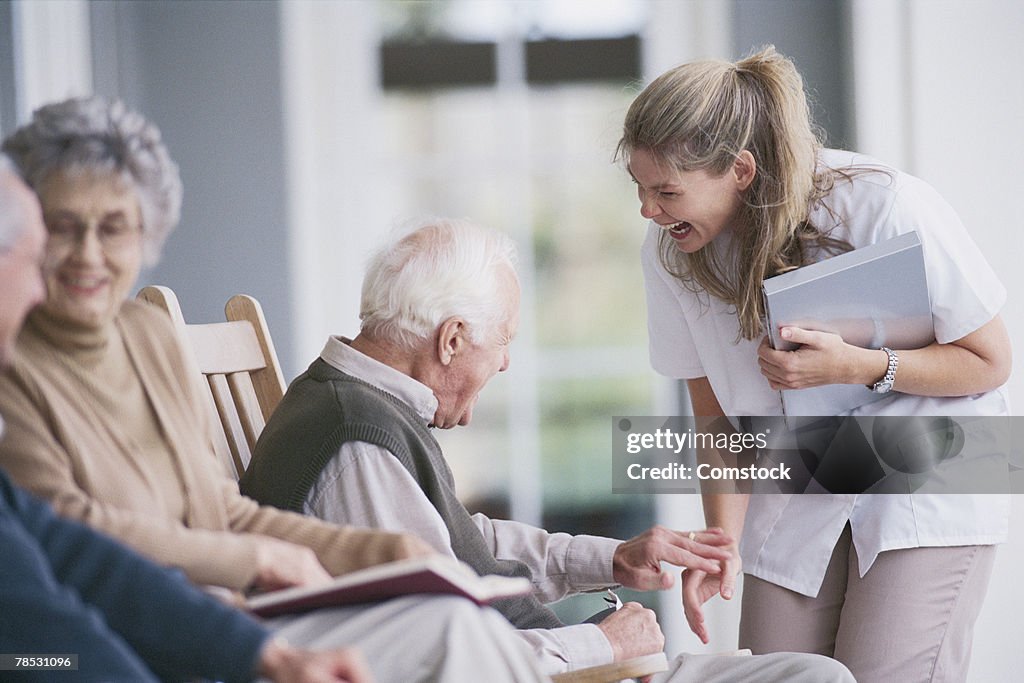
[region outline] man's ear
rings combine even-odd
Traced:
[[[756,176],[757,168],[756,162],[752,154],[749,150],[743,149],[737,156],[733,165],[733,173],[736,180],[737,190],[741,192],[745,191],[751,184]]]
[[[465,321],[458,317],[452,317],[442,322],[438,329],[437,338],[437,356],[440,363],[445,366],[449,365],[454,357],[462,351],[467,341],[465,337],[467,327]]]

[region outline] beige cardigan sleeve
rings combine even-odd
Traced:
[[[182,447],[182,481],[191,511],[189,523],[164,514],[159,504],[161,488],[168,484],[148,478],[116,436],[118,424],[99,420],[66,376],[31,354],[16,354],[14,365],[0,377],[0,409],[7,426],[0,444],[0,464],[17,484],[50,502],[58,514],[87,524],[114,537],[161,564],[180,568],[196,583],[240,589],[251,584],[257,571],[257,549],[262,536],[270,536],[310,547],[333,575],[410,555],[417,546],[407,536],[337,527],[309,518],[264,507],[240,495],[235,482],[223,474],[209,445],[203,409],[197,408],[193,388],[181,380],[174,354],[178,350],[156,324],[154,335],[160,339],[136,342],[164,347],[150,352],[161,361],[145,371],[148,378],[161,384],[179,443]]]
[[[61,516],[82,522],[115,538],[159,563],[180,568],[196,583],[240,589],[251,583],[256,571],[256,537],[227,531],[188,528],[181,522],[145,510],[145,493],[131,486],[117,486],[116,481],[121,479],[116,472],[104,473],[102,464],[77,462],[61,443],[64,438],[74,439],[61,424],[49,420],[47,413],[34,401],[27,387],[7,376],[0,379],[0,412],[5,416],[6,430],[0,445],[0,465],[17,484],[50,503]],[[78,444],[91,442],[91,434],[79,432]]]

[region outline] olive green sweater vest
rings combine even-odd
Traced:
[[[453,477],[439,445],[422,419],[411,407],[391,394],[336,369],[318,358],[291,385],[260,436],[252,461],[240,483],[243,493],[262,503],[302,513],[304,500],[324,468],[345,442],[360,441],[380,446],[396,458],[415,480],[442,518],[449,532],[454,553],[481,575],[493,574],[531,578],[531,572],[523,562],[496,559],[469,513],[455,495]],[[518,629],[555,628],[563,625],[551,610],[531,595],[496,601],[493,605]]]

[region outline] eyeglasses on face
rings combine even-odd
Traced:
[[[129,221],[121,216],[107,217],[101,220],[87,221],[80,217],[69,215],[62,215],[54,218],[47,218],[46,225],[50,242],[55,245],[66,246],[77,246],[83,243],[89,233],[94,233],[102,247],[107,250],[122,248],[134,243],[141,233],[141,226]]]

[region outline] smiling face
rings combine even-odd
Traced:
[[[44,218],[49,236],[42,268],[48,296],[43,306],[54,318],[83,327],[100,327],[113,320],[137,279],[142,260],[141,214],[135,191],[114,174],[85,171],[72,172],[59,170],[49,176],[41,186],[39,192]]]
[[[433,423],[435,427],[443,429],[469,425],[478,396],[485,386],[497,373],[508,369],[510,362],[509,346],[518,328],[519,316],[520,288],[513,269],[501,265],[500,282],[501,300],[499,305],[504,306],[504,313],[496,330],[492,330],[477,342],[470,340],[468,328],[463,320],[457,317],[448,319],[440,325],[437,354],[442,367],[435,381],[429,383],[438,401],[438,406]]]
[[[643,217],[654,221],[666,231],[680,250],[689,253],[696,252],[714,240],[718,235],[734,226],[743,206],[742,192],[748,188],[754,177],[754,161],[749,152],[741,153],[732,167],[719,177],[702,170],[692,171],[678,171],[656,157],[648,150],[640,149],[632,152],[629,158],[629,171],[636,184]]]

